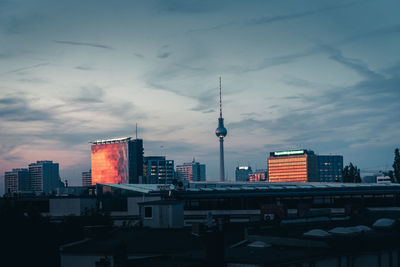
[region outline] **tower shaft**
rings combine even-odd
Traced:
[[[223,138],[219,138],[220,146],[220,177],[219,179],[222,183],[225,179],[225,175],[224,162],[224,151],[223,144],[224,140]]]

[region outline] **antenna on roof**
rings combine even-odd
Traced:
[[[137,122],[136,125],[136,140],[138,137],[138,133]]]

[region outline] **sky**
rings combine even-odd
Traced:
[[[327,1],[320,0],[222,1],[188,0],[142,1],[108,1],[0,0],[0,174],[2,183],[4,172],[40,160],[52,160],[59,163],[63,180],[68,179],[70,185],[81,185],[81,172],[90,169],[90,140],[134,136],[137,122],[139,138],[144,139],[144,155],[165,155],[179,164],[195,159],[206,164],[208,180],[218,180],[219,152],[218,139],[215,135],[218,115],[218,79],[222,76],[223,115],[228,134],[224,141],[226,177],[233,181],[235,166],[250,164],[253,169],[266,168],[266,159],[270,152],[289,149],[310,149],[319,154],[343,154],[345,164],[352,162],[362,170],[389,169],[393,162],[395,148],[399,147],[400,125],[400,4],[399,0]]]

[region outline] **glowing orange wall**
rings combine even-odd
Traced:
[[[101,183],[129,183],[129,172],[128,149],[128,143],[114,143],[112,144],[108,144],[92,145],[91,150],[91,160],[92,180],[92,184]]]
[[[291,156],[271,157],[268,158],[268,176],[269,182],[307,182],[307,154],[302,155]]]

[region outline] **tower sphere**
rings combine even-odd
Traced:
[[[225,127],[221,126],[220,126],[216,129],[216,133],[215,131],[217,137],[222,138],[224,138],[227,134],[227,129]]]

